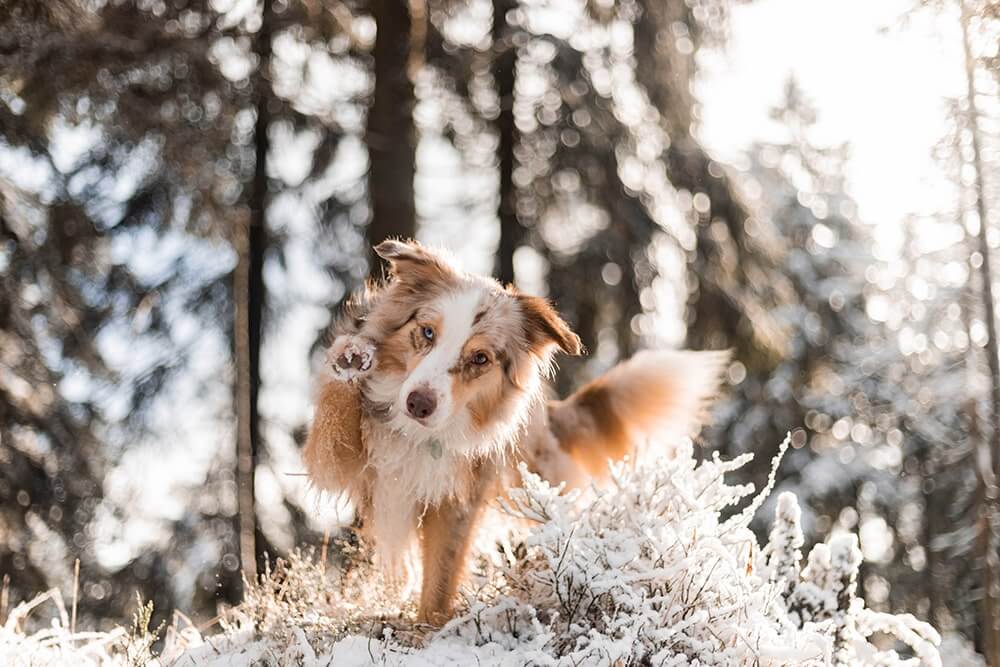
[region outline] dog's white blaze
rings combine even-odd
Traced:
[[[430,351],[413,370],[402,386],[398,399],[400,412],[405,414],[407,396],[417,388],[429,388],[435,395],[438,401],[435,411],[426,421],[427,427],[433,429],[445,423],[452,415],[454,408],[450,370],[459,362],[463,347],[471,335],[475,319],[481,304],[483,295],[481,289],[473,288],[446,294],[433,305],[442,315],[440,330],[435,332],[434,344]]]

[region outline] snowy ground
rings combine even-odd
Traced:
[[[70,632],[72,620],[57,592],[13,609],[0,631],[0,665],[64,665],[208,667],[403,665],[941,665],[938,632],[911,616],[882,614],[868,609],[855,592],[861,557],[854,534],[838,534],[803,557],[799,507],[793,495],[782,494],[768,545],[759,546],[748,524],[771,487],[753,497],[754,489],[725,485],[724,475],[747,461],[694,463],[689,447],[670,458],[615,467],[611,488],[564,494],[529,474],[504,511],[529,528],[508,535],[478,556],[459,616],[442,629],[432,630],[414,624],[412,606],[364,560],[338,571],[298,554],[250,592],[245,604],[227,614],[220,631],[207,637],[180,619],[162,632],[164,647],[159,656],[150,650],[157,635],[148,629],[148,615],[140,613],[132,626],[107,633]],[[51,628],[30,635],[21,630],[28,618],[55,608]],[[743,502],[745,509],[723,521],[722,510]],[[976,665],[971,652],[962,663]]]

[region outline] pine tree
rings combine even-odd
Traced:
[[[782,472],[790,480],[809,477],[808,467],[827,465],[836,441],[829,430],[836,421],[856,414],[874,380],[857,371],[861,344],[867,330],[865,275],[871,260],[871,242],[854,216],[854,204],[845,193],[842,175],[847,153],[846,146],[819,146],[813,138],[816,113],[795,80],[787,81],[782,102],[771,114],[782,136],[779,140],[754,146],[749,157],[749,167],[740,184],[749,191],[761,193],[756,201],[752,236],[772,249],[770,275],[782,276],[772,283],[774,341],[780,341],[780,362],[756,369],[741,363],[728,407],[715,421],[709,441],[740,444],[728,453],[767,452],[791,430],[794,447]],[[854,503],[856,476],[866,472],[855,468],[836,485],[827,485],[817,497],[809,488],[798,488],[801,497],[815,508],[834,513]],[[752,474],[761,475],[760,469],[751,468]]]
[[[333,109],[314,95],[318,82],[311,61],[364,71],[365,33],[352,23],[351,4],[319,13],[311,3],[283,3],[271,22],[273,40],[297,40],[313,57],[298,66],[279,55],[261,58],[271,77],[255,67],[246,39],[263,35],[254,12],[221,14],[208,2],[165,7],[128,2],[93,5],[72,2],[7,4],[1,10],[0,149],[46,171],[44,185],[16,185],[3,174],[2,228],[9,259],[2,269],[13,285],[0,327],[32,361],[10,361],[14,388],[24,380],[48,393],[53,418],[29,417],[17,395],[4,393],[3,410],[21,421],[6,421],[26,438],[48,443],[47,464],[2,438],[11,473],[26,464],[32,489],[16,484],[0,489],[29,506],[3,502],[23,531],[0,547],[15,567],[15,596],[59,583],[60,565],[28,575],[29,530],[47,528],[67,545],[78,545],[97,520],[122,527],[139,510],[118,498],[102,500],[100,479],[132,458],[132,443],[161,440],[167,454],[186,444],[168,437],[186,418],[164,423],[162,416],[184,387],[205,383],[187,400],[217,407],[217,426],[231,421],[226,343],[238,332],[254,330],[255,359],[239,364],[259,389],[260,359],[268,353],[265,320],[277,321],[289,295],[263,299],[262,267],[288,269],[290,252],[309,235],[317,239],[315,260],[341,290],[363,276],[361,211],[367,207],[357,189],[331,182],[328,174],[346,130],[361,134],[348,107],[365,103],[367,91],[335,86],[343,105]],[[240,588],[232,448],[221,446],[204,457],[204,482],[184,490],[188,511],[169,527],[175,539],[148,549],[108,572],[90,547],[80,548],[81,574],[92,592],[80,601],[84,614],[107,615],[131,599],[133,587],[143,588],[164,613],[176,604],[198,615],[212,615],[217,597],[237,601]],[[235,295],[229,275],[252,210],[257,221],[244,285],[254,284],[253,328],[234,327]],[[277,165],[266,165],[268,129],[310,141],[309,168],[291,187]],[[292,517],[288,525],[261,525],[268,537],[290,531],[298,541],[308,535],[304,514],[289,493],[280,508]],[[189,561],[195,549],[216,553],[191,586],[170,577],[169,564]],[[58,157],[62,133],[91,131],[96,138],[68,167]],[[60,296],[30,304],[17,296],[39,290]],[[268,449],[258,447],[256,471],[273,467]],[[70,381],[88,389],[69,399],[62,385]],[[174,255],[149,263],[152,250],[168,249]],[[296,237],[289,236],[289,209],[298,215]],[[282,198],[277,209],[263,198]],[[68,470],[81,481],[67,483]]]

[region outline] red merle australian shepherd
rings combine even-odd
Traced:
[[[491,279],[459,271],[445,256],[412,242],[385,241],[374,250],[390,264],[389,279],[352,297],[337,325],[327,359],[332,372],[320,388],[304,458],[314,483],[321,489],[348,494],[383,565],[393,567],[419,541],[422,566],[420,620],[440,624],[448,619],[482,509],[518,481],[517,466],[521,462],[553,484],[580,485],[607,472],[607,459],[620,459],[650,435],[666,432],[687,435],[700,421],[706,401],[714,395],[728,355],[723,352],[645,351],[614,368],[563,400],[553,400],[545,384],[557,353],[580,355],[582,343],[546,300],[518,292]]]

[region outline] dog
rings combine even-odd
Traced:
[[[643,351],[561,400],[552,399],[546,384],[556,354],[581,355],[581,340],[546,300],[457,269],[445,255],[412,242],[388,240],[375,247],[375,253],[389,263],[388,278],[351,297],[334,329],[326,360],[332,373],[319,387],[313,423],[302,455],[313,484],[321,490],[348,494],[382,564],[395,568],[418,539],[423,570],[418,619],[435,626],[449,620],[479,517],[486,506],[519,480],[519,462],[551,483],[579,486],[607,474],[609,459],[621,459],[652,434],[688,435],[702,420],[708,400],[716,394],[729,355],[724,352]]]

